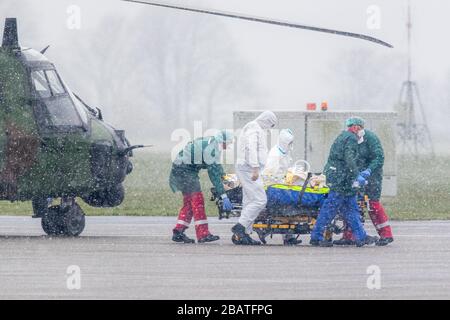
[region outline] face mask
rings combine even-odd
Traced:
[[[365,130],[364,129],[360,129],[362,130],[358,131],[358,134],[357,134],[359,138],[363,138],[365,135]]]
[[[364,140],[365,130],[364,129],[360,130],[357,134],[358,138],[358,144],[360,144],[364,142]]]

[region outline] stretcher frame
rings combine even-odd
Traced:
[[[304,193],[307,189],[307,186],[312,175],[309,174],[301,190],[299,201],[300,205],[295,209],[290,206],[274,208],[267,208],[258,216],[253,225],[253,229],[257,234],[263,244],[267,243],[266,237],[272,238],[275,234],[295,236],[298,239],[300,235],[311,234],[320,212],[320,207],[306,207],[301,205],[301,201]],[[215,201],[218,211],[220,220],[235,217],[239,217],[242,209],[242,187],[237,187],[226,191],[226,193],[233,206],[233,210],[228,212],[223,210],[223,201],[213,187],[211,190],[211,201]],[[341,214],[338,214],[326,228],[324,236],[327,241],[332,241],[334,235],[338,235],[343,233],[345,229],[345,225]],[[369,210],[367,197],[364,193],[358,193],[358,201],[362,222],[364,223],[365,212]]]

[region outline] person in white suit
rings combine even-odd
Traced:
[[[276,145],[270,150],[265,167],[262,174],[266,183],[271,181],[277,183],[276,181],[279,181],[284,179],[288,169],[292,166],[293,162],[292,156],[291,154],[293,149],[294,135],[290,129],[284,129],[280,131],[277,145]],[[303,242],[292,235],[287,234],[283,236],[283,241],[284,245],[296,245]]]
[[[268,177],[283,178],[286,174],[287,171],[292,164],[292,157],[291,153],[293,148],[294,136],[290,129],[284,129],[280,131],[277,145],[274,146],[270,151],[267,159],[266,164],[262,173],[263,177]]]
[[[236,173],[243,189],[243,207],[239,221],[232,229],[233,235],[233,243],[241,245],[260,245],[260,242],[252,239],[250,235],[254,221],[258,216],[266,207],[267,199],[266,193],[264,189],[264,183],[261,175],[267,160],[268,151],[267,144],[267,131],[275,126],[277,122],[277,117],[272,111],[265,111],[254,120],[245,125],[238,139],[238,144],[236,168]]]

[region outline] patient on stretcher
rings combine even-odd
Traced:
[[[325,176],[306,173],[306,178],[304,179],[295,175],[292,183],[288,183],[286,175],[278,180],[272,178],[265,180],[265,187],[268,199],[267,208],[276,212],[278,208],[283,208],[290,207],[294,209],[303,207],[312,208],[319,208],[330,191],[325,184]],[[224,177],[224,185],[228,196],[233,203],[242,203],[242,191],[239,182],[235,174],[230,174]],[[305,188],[303,193],[303,188]]]
[[[267,211],[271,212],[276,215],[288,212],[294,214],[305,208],[319,209],[329,191],[326,185],[326,179],[324,175],[315,175],[310,172],[310,164],[304,160],[299,160],[294,163],[291,155],[293,148],[294,137],[290,129],[284,129],[280,131],[278,142],[270,151],[264,168],[261,173],[264,183],[267,195]],[[242,203],[242,190],[240,186],[239,180],[235,174],[228,174],[224,179],[224,184],[228,197],[237,207],[241,207]]]

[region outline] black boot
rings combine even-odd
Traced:
[[[334,246],[335,245],[342,246],[352,246],[356,244],[356,242],[354,240],[342,238],[341,239],[333,241]]]
[[[211,235],[213,234],[209,234],[205,237],[202,237],[204,238],[198,240],[198,243],[202,243],[213,242],[219,240],[220,238],[219,236]]]
[[[333,242],[324,240],[312,240],[311,238],[310,243],[311,246],[322,247],[331,247],[333,246]]]
[[[236,235],[242,238],[243,237],[244,237],[246,233],[246,229],[245,228],[242,224],[238,223],[232,227],[231,231]]]
[[[244,238],[241,239],[241,243],[239,244],[244,245],[257,246],[261,245],[261,242],[253,239],[252,239],[247,233]]]
[[[367,235],[365,239],[361,241],[356,241],[356,245],[357,247],[361,247],[365,245],[370,245],[374,244],[378,241],[378,237],[376,236],[371,236]]]
[[[233,232],[232,241],[234,244],[239,245],[261,245],[261,242],[252,239],[245,231],[246,231],[244,226],[239,223],[232,227],[231,231]]]
[[[385,246],[393,242],[395,240],[392,238],[381,238],[376,242],[376,246]]]
[[[195,240],[191,239],[183,233],[185,231],[173,230],[173,235],[172,239],[174,242],[181,243],[195,243]]]

